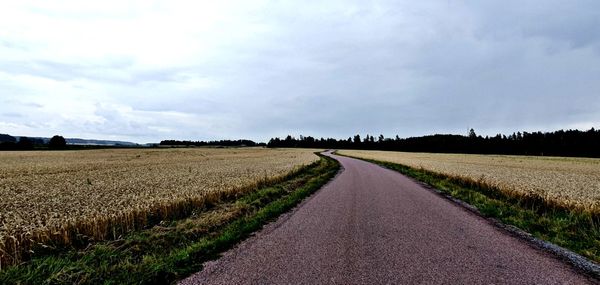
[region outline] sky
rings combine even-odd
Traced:
[[[438,133],[466,134],[471,127],[483,135],[521,131],[600,128],[600,1],[508,0],[500,1],[170,1],[3,1],[0,11],[0,132],[21,136],[53,136],[124,140],[141,143],[172,139],[203,140],[244,138],[260,141],[288,135],[345,138],[357,134],[409,137]]]

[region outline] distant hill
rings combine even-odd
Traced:
[[[70,138],[65,138],[68,145],[83,145],[106,146],[139,146],[138,144],[131,142],[124,141],[102,140],[92,139]],[[12,136],[4,134],[0,134],[0,142],[16,142],[26,136]],[[35,141],[40,141],[46,144],[49,142],[50,138],[44,137],[26,137]]]
[[[0,134],[0,142],[11,142],[16,143],[16,138],[7,134]]]
[[[124,141],[101,140],[92,139],[66,138],[66,140],[67,144],[74,145],[88,145],[109,146],[138,146],[138,144],[130,142]]]

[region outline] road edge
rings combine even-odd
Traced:
[[[275,230],[288,220],[301,208],[307,203],[315,197],[319,192],[330,184],[339,176],[343,173],[345,169],[342,164],[338,160],[339,168],[336,174],[330,178],[330,180],[323,184],[320,188],[304,198],[304,199],[295,205],[294,207],[278,216],[274,221],[268,223],[263,225],[263,228],[259,230],[252,233],[249,237],[252,237],[264,234],[267,234]],[[242,241],[235,246],[224,252],[223,251],[223,255],[226,251],[234,250],[242,244],[248,242],[249,239]],[[329,151],[324,151],[319,153],[322,155]],[[337,161],[334,157],[328,156],[329,157]],[[329,154],[333,154],[330,151]]]
[[[541,250],[550,254],[559,260],[571,266],[573,269],[589,278],[595,283],[600,284],[600,265],[581,255],[570,250],[554,244],[550,242],[539,239],[529,233],[514,226],[505,224],[494,218],[484,216],[476,207],[461,200],[453,197],[426,183],[409,176],[403,174],[395,170],[364,159],[340,154],[335,151],[332,154],[364,161],[385,169],[393,171],[402,175],[433,193],[472,213],[485,220],[492,225],[525,242],[529,245],[537,249]]]
[[[547,241],[539,239],[527,232],[515,226],[505,224],[497,219],[485,216],[475,207],[463,201],[444,193],[428,184],[407,176],[408,178],[434,193],[450,201],[476,215],[486,220],[491,224],[500,229],[524,241],[535,248],[551,254],[558,259],[568,264],[581,273],[589,277],[594,278],[594,281],[600,282],[600,265],[579,254],[567,249]]]
[[[245,239],[241,240],[227,250],[218,253],[218,257],[214,259],[210,259],[203,262],[200,270],[182,279],[176,281],[173,283],[179,285],[188,284],[193,284],[189,281],[192,280],[194,275],[200,274],[206,270],[210,270],[220,262],[221,260],[229,258],[235,258],[239,252],[239,251],[253,243],[258,239],[265,235],[267,235],[281,227],[287,221],[299,210],[308,203],[326,187],[335,181],[345,170],[341,163],[336,159],[330,156],[325,155],[325,153],[332,153],[329,151],[323,151],[318,153],[336,161],[338,165],[338,171],[325,183],[316,190],[305,197],[293,207],[277,216],[273,221],[263,224],[261,228],[249,234]]]

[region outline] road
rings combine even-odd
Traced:
[[[401,174],[361,160],[331,155],[341,163],[344,169],[336,178],[291,213],[284,216],[235,248],[227,252],[218,260],[207,263],[202,271],[182,281],[181,284],[470,284],[587,284],[591,281],[554,257],[499,229],[486,220],[436,194]]]

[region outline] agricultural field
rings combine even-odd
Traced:
[[[261,183],[280,180],[286,175],[303,166],[319,160],[313,150],[301,149],[227,148],[223,149],[207,148],[188,148],[184,149],[114,149],[79,151],[0,152],[0,267],[20,261],[30,249],[52,245],[68,245],[80,239],[99,240],[116,238],[129,231],[141,228],[162,219],[190,214],[193,209],[253,190]]]
[[[341,150],[340,154],[361,158],[396,163],[416,168],[420,168],[447,175],[485,183],[515,196],[537,196],[553,204],[568,208],[589,211],[593,213],[600,213],[600,159],[584,158],[547,157],[492,155],[415,153],[380,151],[350,150]]]

